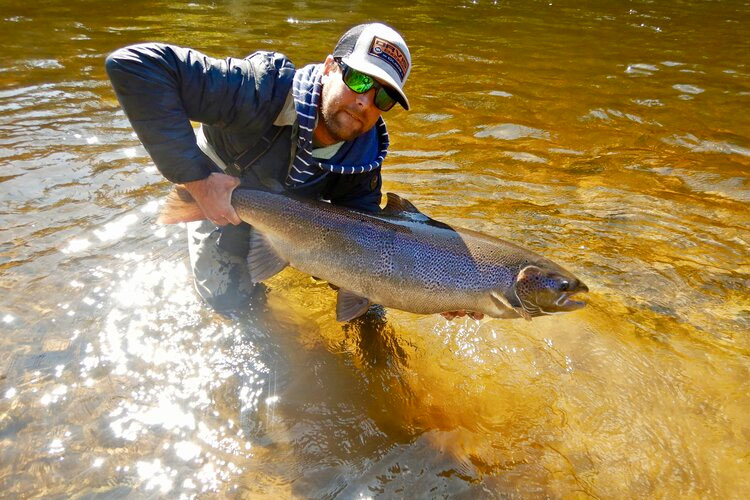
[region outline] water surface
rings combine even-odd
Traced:
[[[298,2],[21,2],[6,0],[0,13],[0,289],[0,498],[742,498],[750,488],[750,257],[750,114],[750,4],[741,1],[523,2]],[[570,268],[591,287],[589,307],[571,314],[527,321],[444,319],[386,310],[342,326],[334,321],[335,294],[326,286],[290,269],[269,281],[265,300],[233,318],[222,317],[202,307],[191,286],[183,229],[154,224],[159,202],[169,189],[132,133],[103,73],[104,56],[121,45],[150,40],[189,45],[215,56],[243,56],[255,50],[280,50],[300,65],[322,60],[346,28],[367,20],[382,20],[401,30],[413,50],[414,68],[407,87],[413,110],[387,113],[392,147],[384,169],[385,190],[400,193],[434,218],[524,244]]]

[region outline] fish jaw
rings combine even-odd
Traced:
[[[551,263],[548,264],[542,261],[527,265],[520,270],[512,287],[492,294],[496,301],[511,309],[521,317],[527,320],[544,315],[556,314],[573,311],[585,307],[586,303],[577,299],[577,295],[588,291],[588,287],[572,274],[560,267]]]
[[[554,302],[556,309],[553,313],[562,312],[567,312],[581,309],[586,306],[586,302],[581,300],[574,300],[573,297],[583,293],[587,293],[589,290],[587,286],[578,280],[578,286],[573,290],[562,293],[559,299]]]

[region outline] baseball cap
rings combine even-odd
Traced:
[[[346,32],[338,42],[332,54],[334,58],[340,58],[345,64],[354,69],[380,80],[398,92],[398,101],[404,109],[409,110],[409,102],[403,90],[403,86],[407,80],[411,67],[411,57],[407,46],[401,35],[392,28],[382,23],[369,23],[355,26]]]

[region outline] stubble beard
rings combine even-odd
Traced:
[[[350,126],[346,125],[345,121],[357,121],[343,109],[323,104],[320,108],[320,118],[329,134],[336,142],[346,141],[350,141],[356,138],[365,132],[362,128],[362,122],[357,122],[358,127],[354,128]]]

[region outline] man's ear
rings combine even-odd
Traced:
[[[332,55],[328,55],[325,60],[324,65],[323,75],[327,75],[333,71],[334,71],[337,66],[337,64],[334,59]]]

